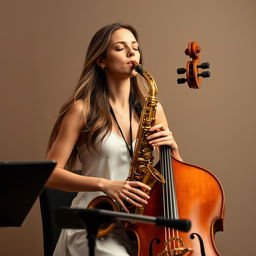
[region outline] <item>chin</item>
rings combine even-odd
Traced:
[[[137,76],[137,72],[134,70],[120,74],[120,78],[121,77],[126,79],[127,78],[132,78],[136,76]]]
[[[131,78],[137,76],[138,73],[134,70],[133,69],[130,73],[130,76]]]
[[[130,76],[130,78],[136,77],[137,75],[137,71],[136,73],[132,73]]]

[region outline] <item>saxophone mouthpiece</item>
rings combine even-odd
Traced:
[[[143,67],[143,66],[135,61],[132,61],[133,67],[138,73],[142,74],[144,72]]]

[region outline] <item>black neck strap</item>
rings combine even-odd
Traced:
[[[129,99],[129,111],[130,127],[130,147],[128,144],[125,138],[121,128],[117,120],[113,110],[111,106],[110,107],[110,111],[115,121],[122,136],[124,140],[129,153],[132,160],[133,155],[132,134],[132,107],[131,96]]]

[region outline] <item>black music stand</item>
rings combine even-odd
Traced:
[[[91,209],[69,208],[60,208],[55,211],[55,219],[56,223],[60,228],[79,229],[87,229],[87,235],[89,251],[89,256],[94,256],[96,238],[99,228],[103,225],[115,222],[119,220],[130,221],[134,221],[138,222],[154,224],[160,226],[164,226],[172,228],[186,232],[190,230],[191,226],[191,220],[179,219],[175,220],[171,219],[166,219],[162,217],[157,217],[126,213],[120,212],[111,211],[102,209]]]
[[[53,161],[41,161],[39,162],[0,162],[0,227],[10,227],[14,226],[18,227],[21,226],[28,213],[32,207],[36,199],[42,190],[46,182],[53,170],[57,163]]]

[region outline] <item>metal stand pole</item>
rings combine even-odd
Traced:
[[[96,237],[99,229],[102,224],[108,224],[117,221],[117,220],[132,221],[154,224],[160,226],[164,226],[187,232],[190,230],[191,224],[190,220],[179,220],[166,219],[162,217],[157,217],[141,215],[118,212],[100,209],[90,209],[68,208],[60,208],[55,211],[55,219],[56,223],[60,228],[77,229],[86,229],[87,231],[88,246],[90,251],[89,256],[94,256]]]

